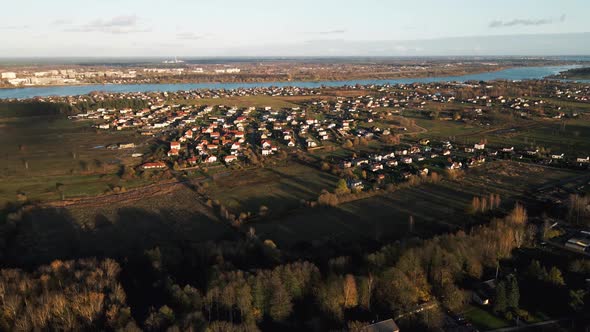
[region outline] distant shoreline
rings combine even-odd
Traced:
[[[0,99],[23,99],[88,95],[94,92],[100,92],[116,94],[133,93],[168,92],[197,90],[250,89],[254,88],[287,87],[294,87],[314,89],[324,87],[336,87],[360,85],[389,85],[422,83],[482,81],[487,82],[498,81],[540,80],[549,79],[560,72],[579,67],[579,65],[554,65],[552,66],[534,66],[505,68],[461,75],[451,76],[445,73],[420,77],[416,77],[385,79],[359,79],[353,78],[342,80],[289,80],[278,81],[274,80],[245,82],[197,83],[149,83],[129,84],[125,83],[119,84],[89,84],[16,88],[0,89]]]
[[[74,84],[57,84],[37,85],[15,86],[0,86],[0,90],[24,89],[31,88],[73,87],[95,85],[115,86],[122,85],[163,84],[235,84],[265,83],[272,82],[284,83],[293,82],[319,82],[324,81],[331,82],[347,80],[383,80],[406,79],[436,77],[473,75],[496,72],[513,68],[540,67],[546,67],[537,65],[531,66],[502,66],[500,65],[488,70],[473,70],[441,71],[433,74],[416,72],[416,75],[361,75],[349,78],[329,77],[315,79],[297,78],[288,80],[278,77],[270,76],[266,78],[253,80],[254,81],[233,79],[225,80],[175,80],[165,79],[154,82],[126,82],[122,83],[104,82],[82,82]]]

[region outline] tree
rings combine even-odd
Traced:
[[[512,212],[508,215],[508,220],[516,225],[522,225],[526,223],[527,219],[527,214],[526,210],[522,205],[517,203],[514,208]]]
[[[344,300],[343,295],[342,282],[341,278],[330,278],[324,282],[319,289],[318,294],[318,298],[319,304],[322,310],[326,312],[336,319],[341,320],[343,317],[343,306]]]
[[[267,310],[266,295],[266,289],[261,275],[255,275],[250,281],[252,289],[251,293],[252,297],[253,315],[256,320],[262,319],[263,315]]]
[[[290,315],[292,310],[292,305],[291,298],[277,274],[273,274],[270,284],[270,289],[272,290],[272,294],[269,303],[269,314],[272,319],[276,321],[282,321]]]
[[[344,179],[340,179],[337,184],[335,191],[336,194],[339,195],[350,193],[350,190],[347,185],[346,181]]]
[[[557,286],[563,286],[566,284],[565,283],[564,279],[560,270],[554,266],[550,270],[547,277],[547,281]]]
[[[233,284],[231,284],[224,287],[221,290],[220,297],[220,301],[223,306],[227,311],[229,314],[229,318],[232,323],[233,323],[233,307],[236,301],[236,296],[235,289]]]
[[[514,276],[510,276],[508,280],[506,292],[507,294],[506,299],[507,297],[507,307],[513,309],[518,309],[519,305],[520,295],[518,283],[517,278]]]
[[[452,283],[449,283],[444,286],[442,293],[443,295],[443,305],[451,311],[454,312],[458,312],[462,310],[465,305],[468,301],[469,297],[468,297],[466,292],[460,289]]]
[[[132,179],[136,177],[136,173],[134,168],[129,166],[125,166],[127,165],[123,166],[120,172],[120,174],[121,178],[127,180]]]
[[[540,262],[537,260],[532,260],[527,270],[527,274],[532,278],[539,280],[546,280],[548,274],[545,268],[541,266]]]
[[[420,292],[409,277],[400,270],[396,268],[390,268],[389,270],[385,271],[379,280],[379,282],[375,289],[376,291],[376,300],[382,303],[398,313],[399,313],[409,310],[415,306],[420,302],[421,298]]]
[[[497,285],[495,291],[495,296],[493,304],[493,311],[496,313],[502,313],[506,311],[507,307],[506,285],[504,281],[500,281]]]
[[[344,302],[344,308],[351,308],[357,306],[358,302],[358,298],[357,287],[355,279],[353,275],[347,274],[344,280],[343,286]]]
[[[252,293],[249,284],[243,284],[237,287],[236,294],[236,303],[237,307],[240,312],[240,318],[244,321],[252,321],[254,317],[252,313]]]
[[[574,311],[579,312],[584,308],[584,298],[586,294],[586,293],[583,289],[580,289],[576,290],[570,290],[569,293],[570,300],[569,305]]]
[[[358,296],[360,305],[367,310],[371,311],[371,306],[372,296],[374,289],[374,277],[370,272],[369,275],[360,279],[359,292]]]

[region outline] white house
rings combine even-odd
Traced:
[[[484,150],[485,148],[485,144],[483,143],[478,143],[474,144],[474,149],[477,150]]]

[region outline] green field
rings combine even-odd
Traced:
[[[418,136],[420,137],[443,140],[448,139],[464,144],[473,144],[485,139],[491,147],[512,146],[517,148],[542,147],[551,151],[582,156],[590,153],[590,146],[588,142],[590,138],[590,119],[557,120],[540,120],[516,121],[508,125],[489,127],[468,125],[458,121],[441,121],[425,119],[416,119],[416,123],[428,131]]]
[[[551,120],[539,121],[537,126],[508,133],[493,133],[487,136],[489,143],[500,145],[511,145],[524,147],[529,146],[549,148],[552,152],[566,153],[574,157],[586,155],[590,153],[590,146],[588,143],[590,139],[590,120],[586,119],[578,119],[562,122],[559,120]]]
[[[222,105],[230,107],[264,107],[269,106],[275,109],[297,107],[299,102],[310,99],[312,97],[302,96],[289,97],[261,95],[257,96],[229,97],[223,98],[207,98],[186,100],[182,99],[176,99],[169,102],[171,104],[207,105],[208,106]]]
[[[485,330],[489,330],[502,328],[511,326],[510,322],[491,314],[491,313],[477,306],[470,305],[464,313],[466,319],[479,329]]]
[[[142,139],[133,132],[128,131],[118,132],[110,132],[96,131],[88,121],[72,121],[60,115],[42,116],[4,117],[0,114],[0,184],[0,204],[15,200],[17,191],[24,192],[31,200],[50,200],[59,199],[61,195],[57,190],[58,182],[65,197],[90,196],[103,193],[111,187],[117,185],[132,187],[144,184],[139,180],[123,183],[116,175],[121,164],[129,162],[131,153],[136,151],[143,152],[147,147],[141,145],[134,150],[109,150],[104,147],[110,144],[133,142],[140,145]]]
[[[279,215],[301,206],[303,200],[312,200],[317,198],[323,189],[332,190],[336,187],[337,177],[308,166],[303,165],[292,161],[288,166],[260,168],[230,173],[210,183],[208,192],[212,199],[218,200],[234,213],[247,212],[257,213],[262,205],[266,206],[272,215]]]

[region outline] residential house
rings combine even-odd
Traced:
[[[224,157],[224,162],[227,164],[237,161],[237,156],[233,155],[229,155]]]
[[[162,169],[167,167],[165,163],[163,162],[148,162],[150,163],[145,163],[141,165],[141,168],[145,170],[150,169]]]

